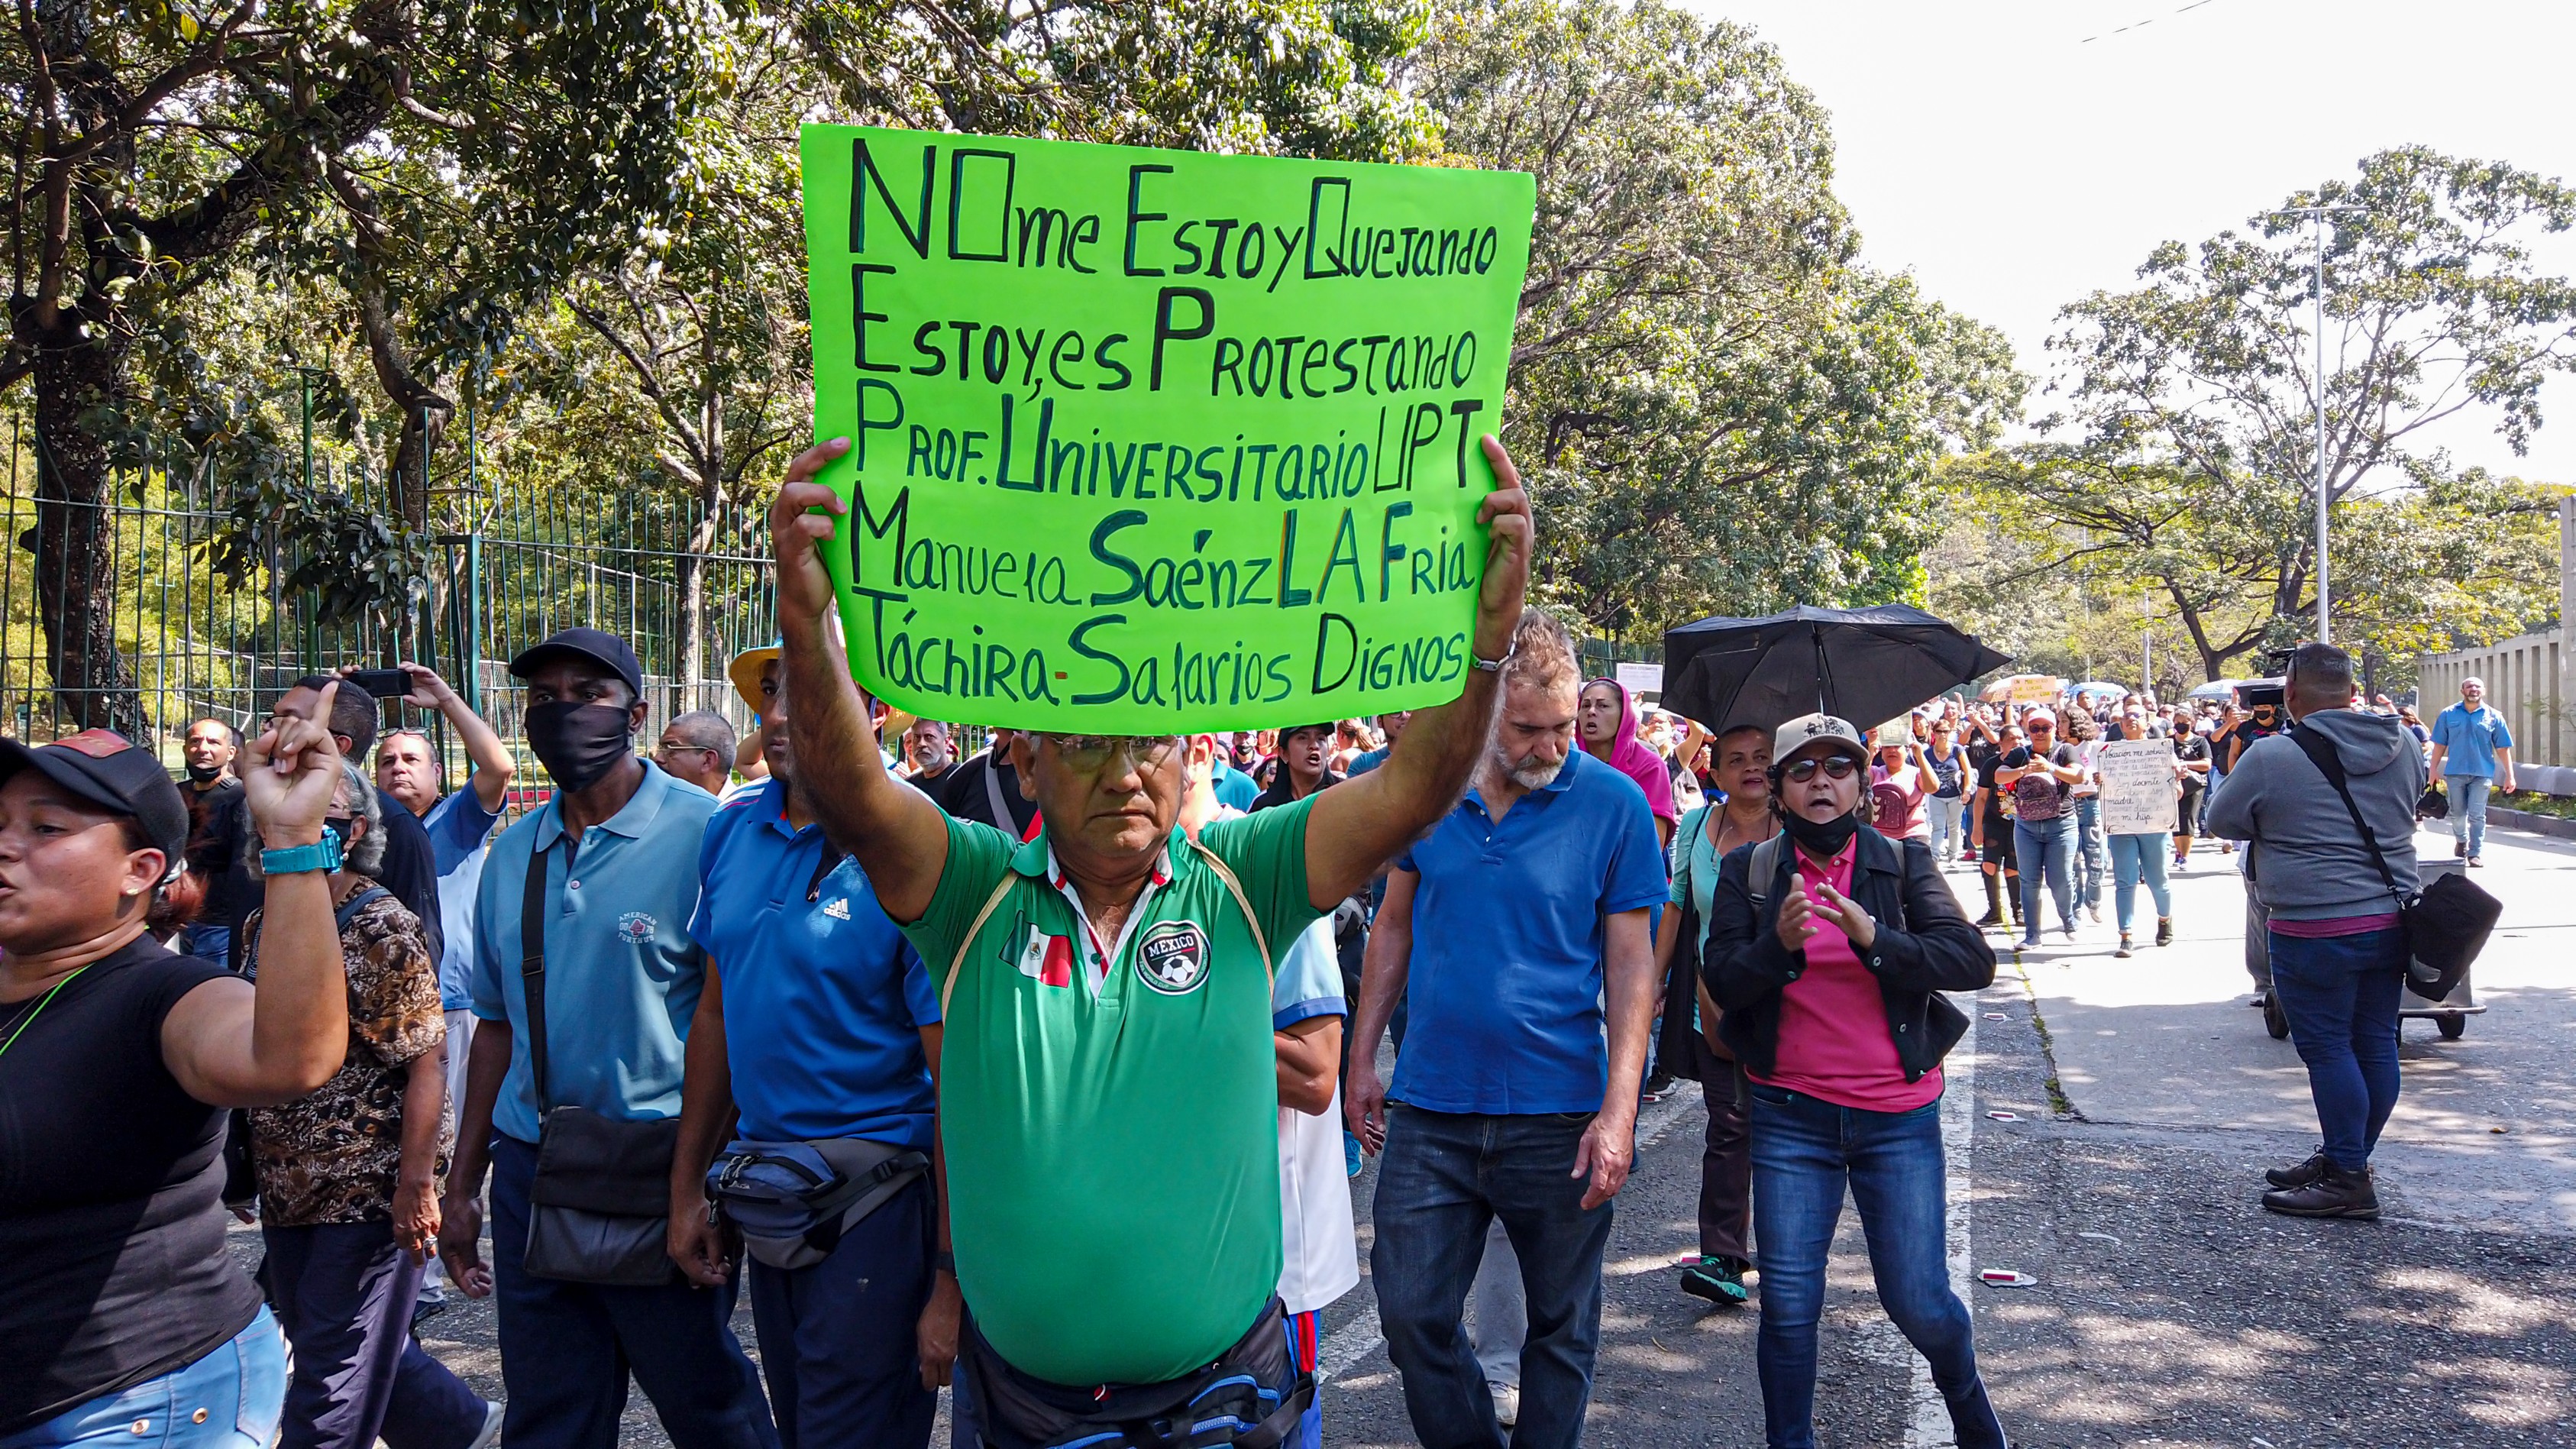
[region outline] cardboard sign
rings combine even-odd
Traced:
[[[2171,739],[2146,739],[2105,744],[2097,762],[2102,807],[2102,829],[2106,835],[2170,833],[2177,824],[2176,757]]]
[[[1435,705],[1460,692],[1488,540],[1473,518],[1494,477],[1477,440],[1498,425],[1535,204],[1531,177],[1448,168],[1375,166],[834,126],[805,126],[802,147],[818,438],[850,437],[853,449],[822,475],[853,504],[827,550],[854,672],[871,691],[920,716],[1044,730],[1148,734],[1284,724]]]
[[[1660,695],[1663,685],[1664,666],[1659,663],[1642,663],[1620,662],[1615,665],[1615,680],[1633,695]]]

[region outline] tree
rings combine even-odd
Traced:
[[[2284,208],[2335,207],[2325,260],[2324,488],[2329,507],[2450,471],[2421,441],[2432,425],[2473,410],[2493,417],[2495,428],[2518,453],[2541,422],[2539,396],[2546,379],[2576,367],[2576,284],[2538,271],[2526,247],[2531,237],[2576,225],[2576,190],[2528,171],[2407,146],[2364,158],[2357,177],[2294,194]],[[2198,500],[2191,526],[2226,535],[2216,571],[2267,587],[2269,610],[2225,636],[2194,628],[2214,673],[2313,609],[2317,450],[2312,318],[2316,294],[2304,221],[2268,212],[2193,249],[2168,241],[2150,255],[2132,292],[2097,292],[2061,310],[2070,327],[2049,345],[2069,360],[2068,396],[2086,454],[2161,468]],[[2268,539],[2276,558],[2255,568],[2253,557]]]
[[[1925,518],[1915,494],[1948,432],[1980,437],[2017,408],[2022,384],[1999,337],[1924,300],[1908,278],[1878,276],[1852,263],[1856,239],[1831,189],[1832,146],[1823,111],[1745,27],[1701,20],[1656,0],[1602,7],[1557,0],[1483,0],[1445,13],[1405,74],[1439,116],[1445,150],[1461,163],[1531,172],[1540,205],[1512,356],[1507,433],[1546,519],[1536,577],[1541,591],[1614,633],[1642,634],[1702,613],[1759,611],[1779,603],[1884,600],[1917,590]]]
[[[424,503],[427,459],[451,403],[434,378],[498,354],[517,312],[602,248],[623,250],[636,227],[660,216],[687,140],[698,51],[687,39],[697,8],[653,0],[312,0],[272,15],[256,0],[207,16],[163,0],[101,10],[92,0],[22,5],[19,25],[0,38],[19,181],[8,202],[14,285],[0,387],[31,376],[39,447],[37,579],[59,690],[73,719],[140,735],[148,725],[94,582],[106,577],[103,510],[113,469],[167,464],[188,447],[247,487],[275,486],[263,449],[219,428],[201,435],[142,409],[129,363],[148,337],[160,358],[156,387],[186,420],[220,414],[216,399],[166,395],[195,376],[187,303],[197,290],[257,267],[274,281],[329,277],[350,299],[376,381],[402,419],[392,465]],[[254,526],[278,511],[251,508]]]

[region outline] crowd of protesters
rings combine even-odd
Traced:
[[[1945,697],[1892,721],[1725,722],[1715,733],[1589,678],[1562,623],[1524,604],[1528,510],[1498,448],[1495,542],[1460,700],[1407,714],[1168,738],[1020,732],[897,715],[858,690],[826,641],[816,450],[798,461],[775,512],[782,638],[729,662],[739,709],[679,712],[643,750],[651,709],[633,648],[599,629],[563,630],[510,661],[545,791],[517,790],[510,747],[435,671],[405,663],[399,701],[320,673],[284,689],[251,739],[210,718],[186,729],[183,778],[105,730],[0,751],[0,1257],[23,1269],[0,1311],[0,1449],[88,1442],[417,1449],[609,1449],[635,1383],[679,1449],[925,1444],[945,1385],[960,1444],[1034,1449],[1184,1414],[1246,1442],[1321,1445],[1317,1314],[1360,1281],[1349,1177],[1378,1156],[1370,1250],[1386,1347],[1425,1445],[1578,1444],[1597,1367],[1604,1255],[1642,1104],[1693,1078],[1707,1097],[1696,1254],[1674,1286],[1724,1308],[1763,1298],[1757,1357],[1770,1445],[1810,1446],[1826,1256],[1849,1189],[1888,1315],[1928,1363],[1961,1446],[2005,1443],[1943,1255],[1942,1061],[1996,965],[1988,929],[2073,940],[2111,904],[2126,957],[2144,886],[2159,947],[2174,939],[2168,871],[2187,869],[2212,796],[2222,836],[2256,830],[2230,772],[2281,768],[2279,706],[2074,696],[2011,705]],[[2295,1189],[2350,1204],[2392,1088],[2371,1045]],[[2474,692],[2410,739],[2461,797],[2511,780],[2510,738]],[[421,1347],[414,1327],[455,1293],[497,1301],[503,1401],[488,1404]],[[2175,829],[2105,834],[2102,751],[2127,740],[2170,747]],[[255,1282],[225,1252],[225,1211],[257,1224],[265,1254]],[[1971,921],[1944,875],[1973,868],[1987,909]],[[761,1352],[757,1368],[732,1326],[746,1289]],[[2475,864],[2483,822],[2460,809],[2460,852]],[[382,730],[396,702],[435,725]]]

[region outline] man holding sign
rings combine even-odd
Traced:
[[[964,1345],[989,1443],[1019,1449],[1163,1418],[1231,1423],[1246,1437],[1292,1426],[1312,1387],[1290,1362],[1276,1290],[1281,1262],[1270,969],[1303,927],[1351,893],[1456,800],[1485,744],[1500,669],[1522,609],[1532,540],[1528,502],[1499,443],[1480,443],[1498,485],[1478,503],[1480,579],[1456,697],[1416,713],[1387,764],[1362,778],[1258,815],[1209,824],[1194,843],[1176,826],[1188,772],[1179,735],[1026,732],[1011,751],[1046,823],[1027,845],[983,825],[951,819],[888,776],[869,744],[863,704],[825,624],[837,601],[823,546],[859,522],[840,493],[812,480],[851,446],[837,438],[797,458],[771,514],[799,776],[831,838],[849,848],[930,967],[945,999],[940,1142],[956,1272],[970,1314]]]

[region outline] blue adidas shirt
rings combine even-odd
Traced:
[[[539,1137],[521,964],[521,923],[524,888],[533,852],[543,852],[548,919],[544,926],[550,1105],[580,1105],[616,1120],[652,1120],[680,1115],[685,1038],[704,980],[703,953],[685,930],[697,903],[699,849],[714,797],[646,762],[644,782],[617,815],[583,833],[568,863],[557,800],[516,822],[493,843],[477,893],[472,1008],[478,1019],[509,1022],[513,1032],[512,1056],[494,1111],[495,1129],[530,1145]]]
[[[708,952],[718,976],[739,1137],[764,1141],[864,1138],[926,1151],[931,1147],[936,1100],[917,1029],[942,1020],[938,992],[918,954],[886,915],[858,863],[834,852],[825,871],[827,843],[818,824],[794,830],[785,819],[786,785],[774,779],[720,808],[707,824],[700,860],[701,891],[689,934]]]
[[[1396,865],[1417,873],[1408,977],[1409,1026],[1389,1096],[1415,1107],[1450,1113],[1513,1114],[1598,1111],[1607,1087],[1602,960],[1606,917],[1662,903],[1668,890],[1664,859],[1644,793],[1628,775],[1576,749],[1550,785],[1525,795],[1496,823],[1474,790]]]

